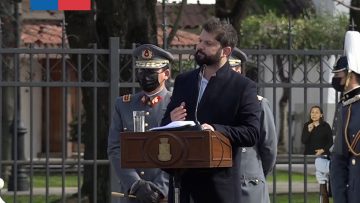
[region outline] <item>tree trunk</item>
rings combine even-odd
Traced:
[[[14,93],[15,91],[13,87],[3,87],[1,93],[2,105],[0,108],[2,108],[2,132],[0,132],[2,137],[1,150],[1,155],[0,159],[5,160],[11,160],[11,145],[12,136],[10,126],[14,118],[14,110],[15,105],[14,98]],[[15,48],[17,44],[16,39],[14,33],[16,33],[16,29],[14,13],[14,7],[13,0],[0,0],[0,19],[1,17],[0,31],[2,32],[0,42],[1,40],[0,46],[4,48]],[[4,55],[3,53],[1,62],[2,64],[2,81],[14,81],[14,66],[13,59],[14,55]],[[10,166],[2,166],[2,173],[0,175],[7,183],[8,177],[7,177],[10,173]]]
[[[167,45],[170,45],[173,39],[176,35],[176,33],[178,29],[179,24],[181,19],[184,8],[186,6],[187,2],[187,0],[182,0],[180,7],[178,11],[176,19],[174,23],[167,39]],[[165,43],[163,48],[167,48],[169,47],[165,47]],[[164,37],[166,33],[163,33]],[[166,0],[163,0],[163,4],[164,2]]]
[[[89,12],[65,12],[67,27],[67,32],[71,48],[87,48],[89,44],[96,43],[98,48],[109,48],[109,37],[120,37],[120,48],[131,48],[133,43],[152,43],[156,44],[156,17],[155,12],[156,0],[139,0],[135,1],[131,0],[120,1],[116,0],[108,1],[95,0],[96,10]],[[109,106],[109,90],[98,88],[96,94],[93,88],[82,88],[83,104],[85,115],[85,123],[82,129],[85,135],[83,140],[85,145],[84,154],[84,159],[107,159],[107,141],[109,125]],[[97,167],[97,174],[94,174],[94,166],[90,165],[85,165],[82,189],[82,194],[89,197],[90,202],[109,202],[110,190],[109,168],[101,165]],[[97,77],[99,81],[108,80],[110,71],[98,66],[97,73]],[[82,73],[84,81],[94,81],[94,73],[92,68],[88,68]],[[121,65],[122,69],[128,69],[129,71],[120,71],[123,79],[131,76],[128,74],[131,69],[130,64],[126,66]],[[104,67],[109,67],[108,57],[98,56],[98,60],[102,63]],[[121,64],[125,64],[132,56],[122,57]],[[83,56],[82,60],[82,64],[88,63],[90,57]],[[96,191],[93,191],[94,177],[97,177]],[[94,136],[96,136],[98,145],[94,147]],[[94,122],[96,122],[97,130],[94,134]],[[96,118],[93,110],[96,109]],[[97,199],[94,198],[94,194],[97,194]],[[93,153],[96,148],[97,154]]]
[[[351,25],[352,24],[352,20],[353,20],[356,26],[355,25],[355,30],[358,31],[360,31],[360,27],[359,29],[360,23],[360,11],[355,10],[351,9],[349,9],[350,11],[350,16],[349,20],[350,20],[349,24]],[[354,7],[360,8],[360,0],[351,0],[351,6]]]
[[[314,13],[315,9],[315,8],[314,4],[312,0],[284,0],[284,4],[288,13],[291,17],[296,18],[302,15],[308,13],[306,12]]]
[[[283,92],[281,98],[279,102],[280,120],[280,124],[279,128],[280,128],[279,134],[278,149],[278,153],[284,153],[286,152],[285,139],[286,135],[288,138],[288,116],[290,88],[283,88]],[[276,58],[276,62],[279,69],[279,77],[282,83],[289,83],[290,79],[290,76],[286,76],[285,73],[284,65],[283,64],[283,60],[281,56],[275,56]],[[291,142],[291,139],[288,139],[288,142]]]
[[[221,19],[228,20],[234,27],[239,34],[240,32],[241,21],[246,17],[248,7],[253,2],[250,0],[216,0],[215,7],[215,12],[217,17]]]

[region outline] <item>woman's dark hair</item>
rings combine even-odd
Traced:
[[[319,120],[319,123],[322,123],[324,120],[323,116],[324,117],[322,108],[320,106],[314,105],[316,106],[312,106],[310,109],[309,114],[309,122],[312,122],[311,115],[311,111],[315,108],[319,109],[321,114],[322,114],[322,115]]]

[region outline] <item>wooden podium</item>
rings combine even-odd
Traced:
[[[208,131],[153,131],[151,132],[122,132],[120,137],[121,139],[121,166],[124,168],[202,168],[227,167],[232,167],[232,151],[230,142],[225,136],[218,132]]]

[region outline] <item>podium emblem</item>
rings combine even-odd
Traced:
[[[168,142],[169,139],[167,138],[160,138],[159,150],[158,159],[160,161],[170,161],[172,156],[170,152],[170,144]]]

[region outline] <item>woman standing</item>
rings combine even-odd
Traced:
[[[330,126],[323,118],[323,110],[318,106],[313,106],[310,110],[310,117],[309,121],[305,123],[303,128],[302,135],[302,142],[305,146],[304,154],[311,155],[324,155],[329,154],[329,148],[333,145],[332,132]]]

